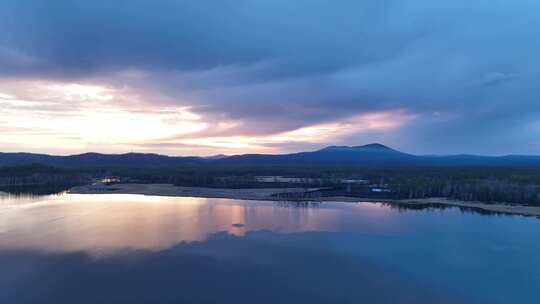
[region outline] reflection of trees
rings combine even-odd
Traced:
[[[382,205],[398,211],[400,212],[417,211],[421,210],[426,211],[440,211],[450,209],[458,209],[464,214],[472,214],[487,215],[491,216],[495,215],[500,216],[514,216],[520,214],[513,214],[502,212],[492,211],[483,209],[478,207],[456,206],[438,203],[407,204],[399,203],[383,202]],[[521,215],[524,216],[530,216],[528,215]]]
[[[21,197],[30,197],[46,195],[60,195],[75,185],[67,183],[66,184],[32,185],[8,186],[0,187],[0,192],[5,192],[12,196]]]
[[[277,201],[275,204],[280,207],[284,207],[303,208],[316,208],[320,207],[321,202],[311,201]]]

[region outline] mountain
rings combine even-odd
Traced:
[[[421,156],[404,153],[378,143],[359,146],[330,146],[316,151],[277,155],[253,154],[240,155],[232,156],[219,160],[220,163],[250,165],[270,165],[305,164],[353,165],[368,166],[536,166],[540,167],[540,156],[526,156],[522,155],[494,156],[460,155],[438,156]]]
[[[228,157],[227,155],[221,154],[216,154],[218,155],[214,155],[202,157],[203,158],[209,160],[213,160],[222,159]]]
[[[330,146],[316,151],[277,155],[251,154],[231,156],[220,160],[219,163],[252,165],[261,164],[275,165],[282,164],[332,164],[336,165],[343,164],[387,165],[401,165],[414,164],[421,161],[421,157],[401,152],[390,148],[381,144],[370,144],[362,146]]]
[[[22,153],[0,153],[0,166],[8,166],[30,164],[42,164],[51,166],[72,168],[81,167],[173,167],[191,164],[240,165],[346,165],[371,166],[529,166],[540,167],[540,156],[509,155],[505,156],[496,156],[459,155],[440,156],[434,155],[422,156],[405,153],[377,143],[360,146],[330,146],[316,151],[274,155],[268,154],[249,154],[228,156],[222,155],[211,157],[174,157],[156,154],[129,153],[125,154],[109,154],[89,153],[67,156],[55,156],[42,154]]]
[[[10,166],[30,164],[41,164],[59,167],[108,167],[112,166],[123,167],[168,167],[196,163],[205,162],[204,158],[194,157],[173,157],[156,154],[130,153],[124,154],[112,154],[86,153],[77,155],[63,156],[54,156],[42,154],[22,153],[0,153],[0,166]]]

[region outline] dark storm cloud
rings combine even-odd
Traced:
[[[417,121],[390,134],[348,136],[345,140],[360,142],[382,138],[400,147],[418,152],[430,151],[436,144],[466,152],[515,151],[540,152],[538,136],[540,116],[540,103],[537,85],[540,81],[540,38],[540,2],[529,0],[428,1],[422,0],[331,1],[327,0],[299,1],[270,0],[176,1],[70,1],[4,0],[0,5],[0,74],[6,77],[30,77],[68,79],[100,78],[121,85],[128,85],[166,95],[168,101],[193,106],[196,111],[213,117],[241,121],[243,129],[255,133],[281,132],[312,124],[338,120],[362,113],[400,109],[420,115]],[[117,71],[140,71],[145,77],[134,79],[118,76]]]
[[[351,63],[360,60],[371,60],[391,54],[396,49],[390,47],[385,51],[375,47],[366,46],[362,41],[367,39],[383,41],[388,38],[405,39],[388,35],[379,36],[384,29],[376,29],[366,26],[378,17],[382,18],[389,13],[384,6],[392,1],[369,1],[361,5],[352,0],[339,5],[329,1],[235,1],[231,0],[217,1],[88,1],[8,1],[2,3],[2,26],[4,33],[2,41],[9,51],[24,56],[37,57],[33,67],[35,71],[73,73],[130,66],[149,68],[186,69],[206,69],[220,65],[247,64],[269,59],[298,59],[295,64],[284,67],[289,73],[322,71]],[[344,48],[335,56],[336,50],[320,50],[324,44],[336,44]],[[399,45],[400,41],[384,43],[390,45]],[[358,23],[358,19],[363,20],[364,26]]]

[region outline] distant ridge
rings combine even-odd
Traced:
[[[119,154],[105,154],[91,152],[76,155],[64,156],[55,156],[42,154],[22,153],[0,153],[0,166],[10,166],[32,164],[41,164],[59,167],[151,167],[158,167],[177,166],[192,163],[197,163],[205,161],[203,158],[195,157],[173,157],[156,154],[133,153]]]
[[[374,143],[365,145],[357,146],[329,146],[322,149],[320,150],[339,150],[356,149],[356,150],[360,149],[367,150],[386,151],[390,150],[393,151],[397,151],[395,150],[382,144],[377,143]]]
[[[193,164],[238,165],[347,165],[370,166],[536,166],[540,166],[540,156],[509,155],[505,156],[482,156],[461,154],[439,156],[435,155],[423,156],[408,154],[378,143],[357,146],[329,146],[315,151],[273,155],[265,154],[249,154],[228,156],[224,155],[218,155],[207,157],[178,157],[155,154],[134,153],[120,154],[104,154],[92,152],[67,156],[56,156],[43,154],[23,153],[0,153],[0,167],[33,164],[42,164],[51,166],[72,168],[101,167],[175,167]]]
[[[227,155],[221,154],[216,154],[218,155],[214,155],[202,157],[202,158],[210,160],[214,160],[221,159],[228,157]]]
[[[310,152],[303,152],[290,154],[272,155],[257,154],[232,156],[221,160],[224,163],[230,163],[249,164],[253,165],[260,164],[332,164],[336,165],[343,164],[370,165],[404,165],[418,163],[419,157],[398,151],[378,143],[358,146],[329,146],[322,149]]]

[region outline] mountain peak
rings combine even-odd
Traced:
[[[203,158],[209,160],[217,160],[225,158],[229,157],[227,156],[229,155],[221,154],[216,154],[218,155],[214,155],[202,157]]]
[[[369,144],[360,146],[329,146],[323,149],[324,150],[360,150],[381,151],[395,151],[395,150],[389,147],[379,143],[373,143]]]
[[[395,150],[391,148],[382,144],[378,143],[372,143],[370,144],[365,145],[361,146],[356,146],[351,148],[353,148],[373,149],[374,150]]]

